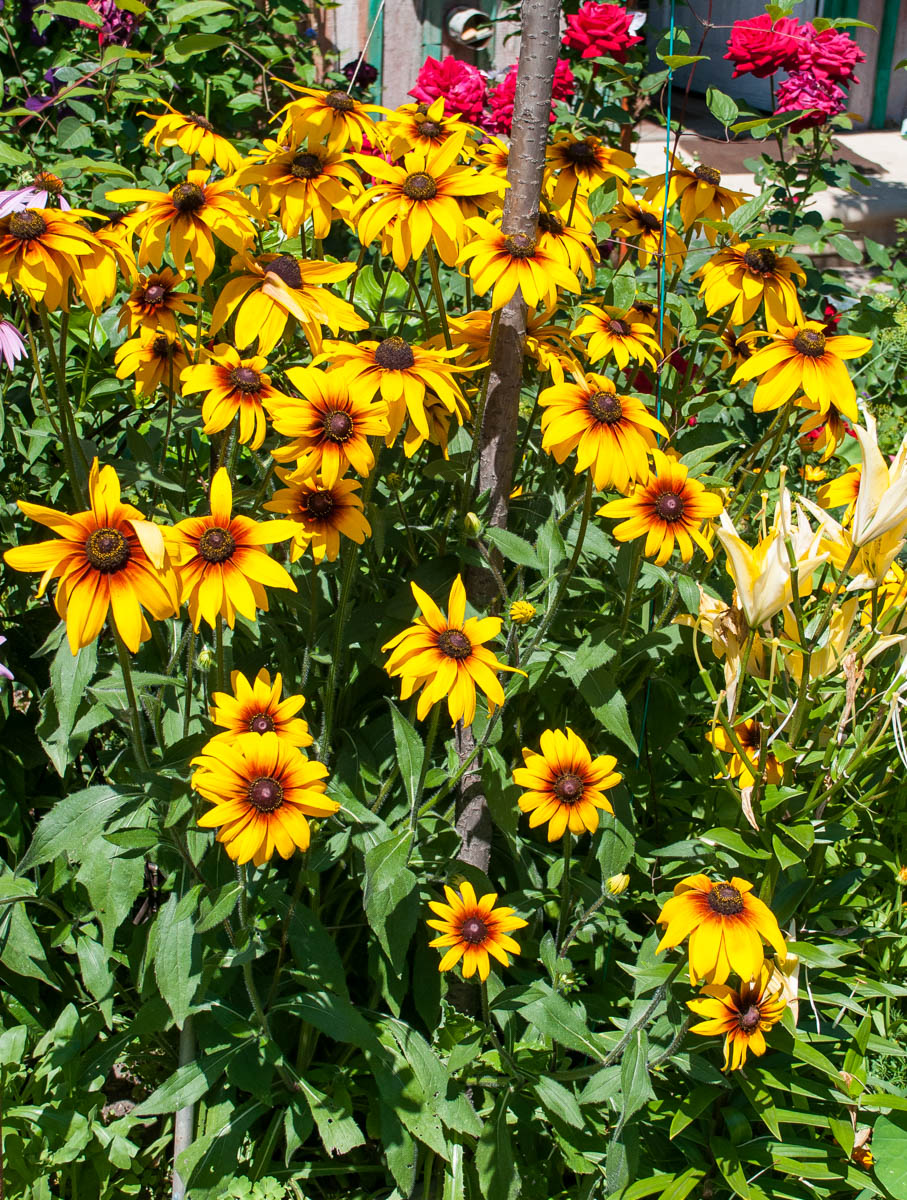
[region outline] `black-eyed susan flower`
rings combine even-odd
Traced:
[[[855,422],[858,418],[855,389],[844,362],[864,355],[872,346],[872,339],[846,335],[827,335],[823,322],[807,321],[797,326],[780,326],[774,331],[757,331],[746,336],[748,341],[764,335],[770,337],[770,343],[754,351],[751,357],[737,368],[731,383],[759,379],[753,399],[754,412],[764,412],[778,408],[802,390],[823,412],[834,407]]]
[[[504,906],[496,906],[497,894],[491,893],[478,898],[473,887],[468,881],[463,881],[458,893],[448,886],[444,888],[448,903],[429,901],[429,906],[439,919],[426,921],[428,925],[442,934],[428,943],[433,947],[445,948],[445,952],[439,964],[439,971],[451,970],[462,958],[462,971],[465,978],[471,978],[477,971],[483,983],[487,978],[490,970],[489,956],[494,957],[505,966],[509,966],[508,952],[515,955],[520,953],[520,946],[508,934],[527,925],[526,921],[514,915],[514,909]]]
[[[9,292],[14,284],[34,301],[43,303],[50,311],[68,307],[67,295],[70,280],[82,295],[87,287],[91,291],[99,280],[93,279],[91,269],[87,280],[80,263],[80,259],[93,257],[103,249],[83,221],[91,213],[81,210],[60,211],[55,209],[26,209],[10,213],[0,220],[0,287]],[[100,290],[107,291],[106,283]]]
[[[703,227],[702,221],[724,221],[750,197],[744,193],[721,187],[721,170],[703,162],[692,168],[675,158],[670,170],[667,192],[667,208],[679,203],[681,222],[684,228],[699,232],[704,229],[708,241],[714,246],[717,238],[717,230],[708,224]],[[658,210],[663,206],[665,195],[665,177],[663,173],[634,182],[645,187],[645,197]]]
[[[176,393],[180,391],[181,372],[189,365],[179,337],[169,330],[139,327],[137,336],[126,341],[115,351],[116,377],[122,379],[134,376],[136,395],[150,395],[159,387],[164,387]]]
[[[600,258],[596,243],[591,233],[592,223],[583,202],[575,206],[568,223],[566,210],[559,212],[543,208],[538,219],[540,249],[558,258],[574,275],[584,274],[591,285],[595,281],[596,265]]]
[[[17,502],[23,514],[59,533],[58,539],[6,550],[4,559],[14,570],[43,572],[37,596],[43,595],[49,581],[59,579],[55,600],[56,611],[66,623],[68,641],[73,654],[97,638],[110,610],[117,630],[128,649],[134,654],[151,633],[142,609],[159,621],[175,614],[178,606],[176,582],[168,559],[162,530],[147,520],[131,505],[122,503],[119,481],[111,465],[100,469],[96,458],[89,474],[89,510],[71,515],[24,501]]]
[[[585,744],[571,729],[561,730],[545,730],[540,738],[541,754],[526,748],[521,749],[525,766],[513,770],[513,780],[523,791],[518,801],[521,812],[530,814],[529,824],[532,829],[548,822],[547,841],[556,841],[568,831],[579,836],[586,831],[595,832],[599,824],[599,810],[613,814],[613,808],[605,793],[621,781],[622,775],[614,770],[618,761],[611,755],[597,756],[594,760]]]
[[[204,828],[218,828],[217,838],[232,859],[241,864],[251,861],[258,867],[269,861],[275,851],[287,860],[297,849],[306,850],[311,842],[308,818],[324,819],[337,811],[340,804],[325,795],[326,768],[320,763],[309,761],[300,750],[273,732],[240,734],[228,742],[217,738],[207,743],[201,754],[193,758],[192,788],[215,806],[199,817],[198,824]]]
[[[462,397],[458,398],[453,412],[434,393],[426,392],[424,411],[427,430],[427,435],[412,422],[408,423],[405,430],[403,447],[406,458],[411,459],[423,444],[427,443],[439,446],[444,458],[448,459],[448,444],[452,419],[456,417],[457,422],[460,426],[470,414],[468,404]]]
[[[800,397],[797,402],[797,407],[812,412],[802,422],[799,432],[799,445],[804,454],[811,453],[819,453],[821,463],[827,462],[836,452],[852,428],[834,408],[823,411],[817,403],[806,397]]]
[[[134,230],[132,223],[120,216],[106,222],[94,231],[94,238],[111,252],[122,277],[131,284],[137,283],[140,277],[133,250]]]
[[[525,355],[536,363],[540,371],[551,371],[554,378],[563,378],[564,369],[578,368],[571,341],[571,330],[554,322],[554,308],[538,311],[529,311],[527,316],[525,346]],[[494,313],[488,309],[465,313],[462,317],[448,317],[452,346],[466,350],[461,362],[463,366],[487,363],[490,352],[491,325]],[[443,337],[439,336],[430,343],[433,349],[443,347]]]
[[[664,205],[656,206],[639,197],[635,197],[625,188],[622,200],[604,217],[610,228],[613,237],[623,240],[633,239],[637,248],[639,267],[646,267],[653,259],[658,260],[663,253],[666,269],[674,271],[681,267],[687,252],[684,242],[673,225],[665,221],[663,230]]]
[[[575,474],[590,469],[596,489],[603,490],[612,487],[625,493],[632,483],[646,481],[650,475],[648,454],[656,444],[656,434],[666,438],[669,432],[637,398],[618,394],[614,384],[603,376],[591,373],[577,376],[575,382],[564,381],[542,391],[539,396],[539,404],[544,410],[542,419],[543,447],[561,465],[575,449],[577,456]]]
[[[176,314],[191,314],[191,304],[198,304],[200,296],[176,290],[186,277],[164,266],[160,271],[148,274],[136,280],[126,301],[120,309],[118,328],[125,328],[133,335],[140,327],[153,330],[162,329],[175,336],[178,332]]]
[[[612,895],[620,895],[624,893],[629,885],[630,881],[630,876],[625,873],[620,873],[609,877],[606,881],[605,885],[608,891]]]
[[[587,350],[590,360],[594,362],[613,356],[618,366],[622,369],[626,367],[632,358],[641,364],[648,363],[653,369],[657,366],[656,358],[661,359],[661,350],[653,331],[647,323],[641,320],[633,320],[630,311],[607,306],[601,307],[590,304],[581,305],[590,315],[582,318],[574,330],[573,337],[577,340],[588,337]]]
[[[212,124],[206,117],[193,113],[183,115],[161,100],[156,100],[169,111],[159,114],[140,111],[139,115],[149,117],[154,123],[143,139],[143,144],[147,146],[152,143],[156,153],[161,153],[164,148],[176,146],[189,157],[200,159],[206,164],[216,163],[226,175],[237,171],[242,164],[243,158],[228,139],[216,133]]]
[[[524,600],[517,600],[512,603],[509,609],[509,615],[510,619],[514,624],[521,625],[528,624],[534,617],[537,611],[535,606],[529,602]]]
[[[734,725],[734,733],[745,754],[743,759],[724,728],[717,724],[711,732],[706,734],[706,739],[721,753],[729,756],[726,767],[726,774],[737,781],[741,788],[753,787],[757,777],[764,777],[768,784],[779,784],[782,780],[782,770],[775,756],[764,749],[763,742],[767,742],[771,732],[754,720],[745,720]]]
[[[205,392],[202,405],[203,432],[211,435],[226,429],[238,414],[238,440],[240,444],[250,443],[252,449],[258,449],[264,440],[267,429],[263,402],[290,399],[271,385],[271,377],[266,373],[267,361],[264,356],[241,357],[234,347],[221,342],[211,349],[206,361],[185,367],[181,374],[181,390],[184,395]]]
[[[373,145],[380,144],[379,132],[370,113],[382,111],[379,106],[364,105],[345,92],[338,89],[328,91],[298,86],[286,81],[281,81],[286,87],[300,95],[300,99],[290,101],[276,116],[284,118],[278,135],[281,142],[299,145],[307,137],[311,146],[325,141],[329,150],[344,150],[349,143],[357,150],[361,149],[365,138]]]
[[[293,386],[301,393],[301,397],[283,397],[265,403],[275,430],[292,441],[272,451],[274,459],[281,463],[297,460],[294,477],[304,479],[320,474],[325,486],[330,487],[351,467],[360,475],[367,476],[374,465],[374,455],[367,439],[388,434],[387,407],[384,402],[370,400],[368,388],[362,388],[343,370],[323,371],[316,367],[292,367],[285,372]]]
[[[467,140],[473,128],[462,119],[462,115],[456,112],[445,114],[445,99],[440,95],[428,105],[423,102],[402,105],[388,113],[379,127],[383,143],[391,157],[396,160],[405,156],[411,149],[425,153],[456,136],[462,140],[461,155],[473,157],[473,143]]]
[[[516,670],[498,661],[483,644],[499,634],[503,620],[497,617],[465,619],[466,595],[462,580],[459,575],[452,585],[448,605],[448,616],[444,616],[432,598],[414,583],[410,585],[421,614],[413,624],[384,645],[381,650],[392,652],[384,668],[389,675],[402,677],[401,699],[405,700],[421,689],[417,710],[418,719],[424,719],[436,701],[446,699],[452,723],[462,720],[465,726],[471,725],[475,715],[477,686],[486,694],[491,710],[504,703],[504,694],[496,672]]]
[[[213,309],[211,321],[211,334],[217,333],[235,312],[233,343],[242,350],[257,342],[259,354],[267,355],[274,349],[284,332],[289,318],[293,317],[301,327],[314,354],[322,348],[322,326],[327,326],[336,337],[340,330],[351,331],[365,329],[369,323],[357,315],[351,304],[331,292],[327,286],[345,279],[355,270],[355,264],[300,259],[288,253],[277,255],[264,255],[254,258],[244,254],[235,257],[231,266],[236,275],[223,286]]]
[[[506,179],[509,163],[509,146],[498,138],[486,133],[484,139],[479,145],[475,152],[475,163],[485,167],[502,178]]]
[[[862,475],[862,463],[849,467],[841,476],[823,483],[818,490],[816,500],[824,508],[832,509],[842,507],[846,509],[841,521],[846,526],[854,511],[859,492]]]
[[[240,170],[235,177],[236,186],[256,185],[259,189],[259,201],[262,211],[267,215],[278,213],[282,229],[288,237],[294,236],[311,217],[314,237],[320,239],[327,237],[334,219],[339,215],[348,213],[352,201],[362,194],[362,185],[356,171],[342,152],[315,145],[310,148],[292,148],[270,141],[265,143],[266,152]]]
[[[312,744],[307,722],[298,716],[305,703],[305,696],[293,694],[282,699],[282,676],[278,673],[272,680],[269,672],[263,667],[251,683],[241,671],[231,672],[232,694],[214,691],[209,712],[211,721],[226,732],[216,734],[214,740],[232,743],[238,735],[249,733],[261,735],[270,732],[295,747],[306,747]]]
[[[237,613],[254,621],[258,610],[268,611],[269,605],[266,587],[297,591],[296,586],[284,567],[268,556],[260,547],[292,538],[296,530],[291,522],[281,520],[258,523],[249,518],[232,514],[232,488],[226,468],[220,468],[215,474],[210,491],[211,515],[184,519],[166,533],[181,588],[181,603],[188,603],[190,617],[197,631],[203,618],[213,629],[220,615],[233,628]]]
[[[756,979],[742,981],[738,989],[722,984],[712,984],[704,988],[700,996],[687,1002],[687,1006],[695,1014],[706,1019],[690,1027],[691,1032],[704,1036],[725,1036],[724,1070],[736,1070],[743,1067],[748,1053],[758,1056],[764,1055],[767,1048],[765,1034],[782,1019],[786,1003],[779,984],[775,979],[772,964],[768,961],[760,969]]]
[[[797,294],[795,279],[805,284],[806,274],[793,258],[781,255],[773,247],[742,242],[719,250],[693,277],[701,279],[700,295],[704,298],[708,313],[713,314],[733,304],[729,322],[733,326],[744,325],[754,317],[760,306],[764,306],[766,324],[769,329],[800,324],[804,319]]]
[[[410,342],[398,335],[391,335],[379,341],[361,341],[357,343],[326,340],[321,358],[338,368],[344,368],[361,390],[361,395],[370,399],[378,393],[387,405],[389,430],[387,440],[389,446],[399,433],[407,416],[425,440],[429,435],[427,396],[433,395],[450,414],[459,418],[467,406],[455,376],[471,368],[463,368],[445,360],[463,353],[457,350],[431,349]]]
[[[752,894],[752,884],[738,877],[725,881],[714,882],[702,873],[686,878],[674,887],[674,896],[664,904],[656,922],[667,927],[656,952],[677,947],[689,936],[689,965],[691,982],[695,984],[702,980],[717,984],[724,984],[733,970],[744,981],[759,979],[764,959],[762,938],[784,959],[786,955],[786,944],[776,919],[765,903]]]
[[[276,472],[284,487],[276,490],[272,498],[264,506],[267,510],[281,514],[294,523],[296,528],[290,550],[290,558],[293,563],[309,549],[317,565],[325,559],[332,563],[339,555],[341,534],[360,544],[372,533],[371,527],[364,514],[362,500],[357,494],[361,484],[353,480],[339,478],[329,486],[316,476],[300,479],[284,469],[278,467]]]
[[[506,234],[496,225],[479,216],[467,221],[472,236],[459,258],[458,265],[467,265],[477,294],[483,295],[493,287],[491,309],[502,308],[520,288],[526,304],[533,308],[543,305],[553,308],[557,302],[558,286],[578,294],[582,290],[575,274],[558,258],[540,244],[539,238],[520,233]]]
[[[150,189],[117,189],[105,194],[108,200],[119,203],[138,202],[142,207],[127,216],[140,239],[138,262],[140,268],[150,264],[156,267],[162,263],[168,233],[171,254],[178,269],[184,270],[188,257],[201,284],[211,275],[215,260],[214,237],[236,251],[241,251],[253,240],[255,230],[252,219],[256,214],[251,202],[227,180],[211,182],[207,171],[190,170],[185,180],[164,193]]]
[[[621,523],[614,527],[613,536],[620,542],[646,537],[644,552],[647,557],[654,557],[657,565],[664,565],[672,553],[676,542],[684,562],[690,561],[696,543],[711,560],[713,549],[700,531],[703,522],[718,516],[722,509],[721,498],[694,479],[689,479],[686,467],[653,448],[654,471],[646,482],[637,485],[629,497],[608,502],[598,514],[621,519]]]
[[[460,198],[503,191],[503,183],[499,178],[477,172],[473,167],[456,166],[464,140],[461,134],[427,151],[413,150],[406,154],[402,164],[396,165],[375,157],[357,157],[357,163],[375,177],[375,182],[356,204],[353,215],[357,220],[357,233],[362,244],[367,246],[379,236],[383,238],[398,269],[403,270],[410,261],[419,257],[431,241],[447,266],[454,266],[466,237],[466,219],[458,202]]]
[[[566,130],[561,129],[546,150],[546,177],[545,190],[557,208],[568,205],[575,193],[587,196],[610,179],[615,178],[626,184],[629,180],[628,171],[635,164],[632,156],[620,150],[609,148],[598,137],[591,135],[581,138]]]

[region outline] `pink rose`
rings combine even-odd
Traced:
[[[726,58],[735,64],[734,77],[749,73],[761,78],[773,75],[780,69],[796,70],[799,63],[799,54],[808,36],[806,27],[801,27],[795,18],[779,18],[774,24],[770,15],[762,14],[753,18],[736,21],[732,28]]]
[[[644,40],[639,36],[631,36],[629,30],[634,16],[618,4],[597,3],[592,0],[588,0],[580,8],[578,12],[567,17],[567,29],[562,43],[570,48],[581,51],[582,59],[611,57],[620,62],[625,62],[628,49]]]
[[[513,113],[518,67],[515,63],[510,69],[502,82],[489,93],[490,112],[485,121],[485,126],[492,132],[509,135],[512,129]],[[556,120],[553,109],[553,100],[566,100],[572,97],[575,91],[575,77],[567,60],[559,59],[556,65],[553,84],[552,105],[549,121],[553,123]]]
[[[486,97],[486,77],[478,68],[451,56],[447,56],[439,61],[431,57],[427,58],[420,69],[414,88],[408,94],[429,105],[440,96],[445,99],[445,112],[462,115],[466,121],[474,124],[480,120]]]
[[[831,27],[818,32],[806,26],[810,36],[802,46],[799,61],[799,69],[804,72],[813,71],[818,78],[843,84],[860,83],[854,74],[855,65],[865,60],[865,55],[853,39],[843,32]]]
[[[558,59],[555,70],[553,86],[553,99],[566,101],[572,98],[575,92],[575,77],[569,62],[565,59]]]
[[[803,112],[803,116],[791,124],[792,131],[823,125],[828,119],[844,111],[846,107],[846,93],[832,82],[820,79],[810,72],[794,72],[778,86],[776,94],[776,115],[788,112]]]

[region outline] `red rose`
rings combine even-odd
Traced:
[[[846,93],[832,82],[820,79],[812,73],[804,71],[793,73],[779,85],[776,95],[777,103],[776,114],[791,112],[803,112],[803,116],[792,123],[791,130],[796,131],[825,124],[828,119],[846,110]]]
[[[762,14],[753,18],[736,21],[732,27],[728,52],[724,57],[735,64],[734,77],[749,73],[761,78],[773,75],[780,69],[797,70],[800,52],[808,37],[807,30],[794,18],[779,18],[775,23],[769,14]]]
[[[845,84],[860,82],[853,73],[856,64],[865,61],[865,55],[853,39],[844,33],[830,27],[817,33],[811,27],[805,27],[810,35],[801,47],[799,66],[801,71],[807,72],[811,70],[820,79]]]
[[[490,92],[489,97],[490,112],[484,123],[486,128],[492,132],[510,135],[512,130],[513,112],[518,68],[516,64],[510,68],[501,84]],[[559,59],[556,65],[553,86],[553,100],[568,99],[575,93],[575,78],[567,60]],[[551,123],[555,121],[553,108],[548,118]]]
[[[630,27],[634,16],[618,4],[596,3],[592,0],[588,0],[580,8],[578,12],[567,17],[567,28],[563,41],[564,46],[581,51],[582,59],[610,57],[624,63],[628,49],[641,42],[643,37],[630,35]]]
[[[477,68],[452,56],[448,56],[439,61],[431,57],[427,58],[420,69],[415,85],[408,94],[429,105],[439,96],[445,99],[445,112],[449,115],[459,114],[468,122],[475,124],[480,121],[486,92],[485,75]]]

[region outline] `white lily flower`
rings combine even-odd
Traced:
[[[856,424],[854,430],[860,443],[863,465],[852,525],[853,543],[860,547],[891,532],[897,539],[907,530],[907,434],[892,464],[887,464],[878,446],[875,419],[866,412],[866,429]]]

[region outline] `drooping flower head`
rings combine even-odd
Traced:
[[[595,239],[592,234],[592,220],[585,199],[578,196],[570,211],[570,205],[557,211],[543,203],[538,218],[538,241],[542,251],[556,257],[575,275],[584,274],[591,285],[595,282],[596,266],[600,258]]]
[[[68,287],[71,282],[82,297],[98,308],[97,289],[107,291],[106,283],[101,285],[98,272],[101,264],[91,261],[97,256],[103,259],[104,249],[83,221],[94,214],[84,210],[68,210],[28,208],[11,212],[0,220],[0,286],[8,293],[14,283],[37,303],[42,301],[49,310],[68,308]]]
[[[710,224],[703,225],[703,221],[724,221],[749,198],[747,194],[722,187],[720,170],[706,162],[690,167],[676,159],[670,170],[667,192],[667,208],[679,202],[681,222],[684,227],[698,233],[704,229],[708,241],[714,246],[717,239],[717,230]],[[665,195],[665,175],[662,173],[636,182],[646,187],[645,197],[657,211],[663,207]]]
[[[143,138],[143,144],[147,146],[152,143],[156,153],[160,154],[164,148],[176,146],[193,159],[197,158],[207,165],[216,163],[226,175],[238,170],[243,160],[241,155],[226,138],[216,133],[212,124],[206,117],[193,113],[184,115],[162,100],[158,100],[168,111],[162,114],[140,112],[139,115],[151,118],[154,123]]]
[[[441,61],[428,56],[419,71],[415,85],[408,94],[428,105],[440,97],[444,98],[446,112],[460,115],[471,124],[480,124],[486,95],[486,76],[477,67],[447,54]]]
[[[452,723],[462,720],[464,725],[471,725],[475,714],[477,686],[487,695],[491,710],[504,703],[504,694],[496,672],[516,670],[498,661],[483,644],[499,634],[503,622],[499,617],[465,618],[466,595],[462,580],[458,575],[451,588],[447,618],[427,593],[412,582],[411,589],[421,612],[414,624],[382,646],[382,651],[392,651],[384,668],[390,676],[402,676],[401,699],[405,700],[421,689],[417,710],[418,719],[424,719],[435,703],[445,698]]]
[[[760,978],[764,957],[763,938],[783,960],[786,955],[786,944],[776,919],[765,903],[752,894],[752,884],[735,876],[729,881],[714,882],[702,873],[686,878],[674,887],[674,896],[664,904],[656,923],[667,926],[656,952],[676,947],[689,937],[689,966],[691,982],[695,984],[703,979],[716,984],[724,984],[733,970],[745,982]]]
[[[765,748],[771,732],[752,719],[736,723],[734,733],[744,753],[742,757],[723,726],[717,725],[705,736],[718,752],[729,756],[726,766],[726,775],[737,781],[740,788],[753,788],[756,778],[764,778],[767,784],[779,784],[782,779],[782,770],[775,756]]]
[[[307,747],[314,741],[309,733],[307,722],[297,715],[306,703],[303,695],[291,695],[282,699],[282,676],[278,673],[272,682],[269,672],[263,667],[251,683],[241,671],[231,672],[231,687],[234,693],[214,692],[209,712],[211,721],[225,731],[215,735],[214,741],[233,743],[238,735],[249,733],[263,735],[270,732],[289,744],[298,747]]]
[[[618,367],[624,369],[632,358],[640,363],[646,363],[655,369],[657,365],[656,357],[661,359],[661,349],[651,326],[643,320],[634,319],[631,311],[609,307],[601,307],[590,304],[581,305],[591,315],[581,319],[574,330],[573,337],[578,340],[584,337],[589,337],[587,349],[590,360],[596,362],[613,356]]]
[[[595,832],[599,824],[599,810],[613,814],[613,808],[605,793],[621,781],[622,775],[614,770],[618,761],[611,755],[592,757],[585,743],[571,730],[545,730],[540,738],[541,754],[522,748],[524,766],[513,771],[513,781],[524,790],[518,801],[521,812],[530,814],[529,824],[532,829],[548,822],[547,841],[555,841],[567,832],[578,835]]]
[[[735,21],[732,28],[727,52],[723,57],[734,63],[734,78],[744,74],[752,74],[760,78],[771,76],[781,69],[789,71],[797,68],[801,51],[807,37],[806,31],[795,18],[781,17],[775,20],[766,12],[755,17]]]
[[[441,934],[429,943],[432,947],[444,947],[446,951],[439,965],[440,972],[451,970],[461,959],[464,978],[471,978],[477,971],[482,982],[488,978],[490,968],[489,954],[505,966],[509,965],[508,952],[519,955],[520,947],[508,934],[513,931],[526,926],[526,921],[514,915],[514,909],[503,906],[496,906],[497,894],[491,893],[478,898],[471,884],[464,880],[458,893],[448,886],[444,888],[448,903],[429,902],[429,906],[440,919],[430,920],[426,923]]]
[[[136,395],[151,395],[160,387],[179,393],[181,372],[189,365],[181,343],[175,333],[163,328],[148,328],[139,326],[137,336],[121,344],[115,352],[116,378],[124,379],[134,375]]]
[[[621,4],[597,3],[593,0],[586,0],[576,13],[568,14],[566,24],[566,32],[562,40],[564,45],[580,52],[582,59],[610,57],[621,63],[625,62],[629,49],[642,42],[643,38],[630,32],[634,14],[627,11]]]
[[[704,987],[701,996],[686,1002],[691,1011],[705,1020],[691,1026],[691,1032],[704,1036],[716,1035],[725,1037],[724,1070],[736,1070],[744,1067],[748,1051],[755,1056],[763,1056],[767,1048],[765,1034],[781,1020],[786,1004],[782,991],[781,982],[777,979],[771,962],[764,962],[756,978],[742,982],[737,989],[718,983]]]
[[[71,515],[21,500],[17,504],[25,515],[59,533],[59,539],[7,549],[3,558],[14,570],[43,572],[37,596],[41,597],[51,579],[59,579],[55,600],[56,611],[66,622],[68,641],[73,654],[98,638],[110,609],[119,635],[132,654],[151,634],[142,608],[159,620],[175,615],[178,605],[176,584],[166,552],[163,530],[146,520],[135,507],[121,502],[120,483],[112,466],[100,468],[95,458],[89,476],[89,510]]]
[[[330,486],[317,476],[300,479],[287,470],[277,467],[276,474],[286,486],[275,491],[273,497],[263,506],[269,511],[279,513],[295,524],[296,530],[291,547],[290,558],[293,563],[307,551],[311,550],[315,563],[319,565],[325,558],[332,563],[339,555],[341,534],[361,545],[371,534],[371,527],[364,514],[362,501],[356,493],[361,485],[354,480],[339,478]]]
[[[277,853],[287,860],[297,849],[306,850],[311,842],[308,818],[324,819],[337,811],[340,804],[325,795],[326,768],[320,763],[309,761],[301,751],[274,732],[240,734],[227,741],[216,738],[206,744],[201,754],[193,759],[192,787],[215,806],[199,818],[199,826],[219,829],[217,836],[231,858],[241,864],[251,861],[259,867]]]
[[[686,255],[686,247],[675,227],[664,219],[664,205],[654,205],[624,189],[622,200],[605,216],[613,237],[625,240],[632,239],[635,244],[639,266],[644,267],[663,255],[666,269],[674,272],[682,265]]]

